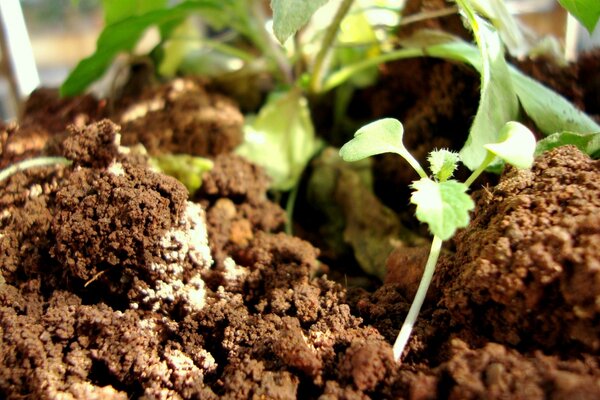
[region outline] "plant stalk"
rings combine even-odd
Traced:
[[[464,183],[467,187],[468,188],[481,174],[491,163],[496,157],[496,155],[489,151],[488,150],[485,158],[480,165],[469,177]]]
[[[0,182],[6,179],[17,172],[25,170],[36,167],[41,167],[55,165],[70,165],[71,161],[67,160],[66,158],[60,157],[37,157],[39,158],[26,159],[11,165],[3,170],[0,171]]]
[[[429,288],[442,247],[443,240],[435,234],[432,241],[430,251],[424,271],[417,292],[409,310],[408,314],[403,324],[396,340],[393,346],[393,355],[397,363],[400,363],[400,359],[410,337],[414,325],[417,319]]]
[[[309,89],[312,94],[317,94],[321,92],[322,88],[322,82],[324,74],[324,68],[326,59],[332,47],[343,18],[346,16],[352,5],[354,0],[343,0],[325,34],[319,50],[316,56],[313,68],[309,85]]]
[[[260,36],[261,50],[266,53],[270,53],[280,72],[283,82],[290,85],[293,83],[292,68],[280,45],[274,41],[270,33],[265,29],[266,19],[264,11],[262,8],[262,2],[252,1],[251,4],[251,12],[259,25],[257,34]]]

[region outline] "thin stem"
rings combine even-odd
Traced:
[[[261,37],[259,43],[263,48],[261,50],[266,53],[270,53],[278,67],[283,79],[284,83],[289,84],[293,84],[292,68],[287,57],[282,50],[282,47],[274,41],[270,33],[265,29],[266,19],[264,11],[262,8],[262,2],[252,1],[251,11],[259,26],[257,34]]]
[[[397,153],[399,154],[405,159],[418,174],[421,178],[428,178],[427,174],[418,161],[414,158],[410,152],[403,147],[404,151]]]
[[[428,259],[416,294],[407,316],[403,324],[393,347],[393,351],[394,359],[399,363],[403,352],[410,337],[412,330],[424,301],[434,273],[438,258],[440,254],[443,241],[436,235],[433,238]]]
[[[320,47],[319,51],[316,56],[310,81],[309,86],[311,93],[316,94],[321,92],[322,80],[324,73],[324,67],[327,56],[332,47],[342,21],[352,6],[354,0],[343,0],[326,32]]]
[[[299,189],[300,184],[298,182],[290,192],[286,204],[286,213],[287,219],[286,223],[285,228],[286,233],[291,236],[293,235],[293,215],[296,201]]]
[[[427,55],[422,48],[408,48],[398,50],[367,59],[347,66],[340,69],[329,76],[322,88],[322,92],[326,92],[342,84],[353,75],[365,69],[380,65],[387,62],[401,59],[412,58]]]
[[[401,19],[398,25],[403,26],[422,21],[452,15],[458,13],[458,8],[451,6],[443,9],[430,11],[426,11],[408,16]]]
[[[470,186],[483,172],[491,163],[496,157],[492,152],[488,151],[485,158],[480,165],[471,175],[464,183],[467,187],[471,187]]]
[[[11,165],[0,172],[0,182],[6,179],[17,172],[25,170],[36,167],[40,167],[54,165],[68,165],[72,162],[62,157],[39,157],[20,161]]]

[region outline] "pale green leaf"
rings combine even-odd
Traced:
[[[343,146],[340,150],[340,155],[345,161],[350,162],[357,161],[374,155],[391,152],[400,154],[409,153],[402,143],[403,135],[403,126],[400,121],[392,118],[384,118],[368,124],[362,127],[355,133],[354,138]]]
[[[511,71],[514,86],[522,106],[526,113],[535,123],[539,129],[547,135],[557,132],[566,131],[570,131],[583,133],[600,132],[600,126],[584,113],[559,94],[546,87],[540,83],[522,73],[512,66]]]
[[[484,145],[485,149],[491,152],[506,162],[520,169],[530,168],[533,163],[536,144],[535,138],[532,132],[525,126],[517,122],[512,121],[505,124],[499,135],[498,142]]]
[[[201,48],[200,40],[201,36],[196,26],[190,18],[187,18],[172,31],[168,40],[164,42],[163,51],[163,57],[158,67],[158,71],[161,76],[169,77],[173,77],[188,54]]]
[[[430,166],[430,170],[437,180],[442,182],[447,180],[451,177],[458,166],[460,159],[460,154],[444,149],[431,151],[428,157],[428,159]]]
[[[417,206],[416,213],[417,218],[422,222],[427,223],[431,232],[443,240],[447,240],[453,236],[457,229],[467,226],[469,222],[469,213],[474,207],[474,202],[466,192],[468,188],[464,184],[454,180],[450,180],[443,182],[436,182],[428,178],[423,178],[418,181],[414,182],[412,186],[414,190],[410,201]]]
[[[594,158],[600,158],[600,133],[586,134],[571,132],[557,132],[539,141],[536,147],[535,154],[536,156],[544,152],[560,146],[569,145],[574,145],[581,151],[589,155]]]
[[[486,156],[486,151],[482,145],[496,142],[497,134],[506,122],[516,119],[518,114],[518,100],[513,87],[508,67],[505,60],[500,37],[493,27],[483,19],[476,15],[466,0],[457,1],[465,14],[475,36],[481,55],[481,85],[479,106],[467,140],[460,153],[462,162],[471,170],[475,170],[483,161]]]
[[[600,17],[600,1],[596,0],[559,0],[559,3],[581,22],[591,34],[594,30]]]
[[[213,163],[210,159],[194,156],[187,154],[165,154],[151,158],[151,164],[165,174],[169,175],[177,179],[186,186],[190,194],[195,193],[200,187],[202,183],[202,175],[213,168]]]
[[[508,11],[506,0],[468,0],[473,4],[474,8],[492,23],[499,33],[503,43],[511,54],[516,57],[520,57],[526,55],[529,49],[529,40],[516,17]]]
[[[272,98],[263,107],[254,120],[247,123],[244,128],[245,134],[245,142],[235,151],[239,154],[263,167],[271,178],[273,189],[285,191],[294,187],[298,182],[307,164],[310,160],[322,146],[322,142],[316,138],[306,98],[301,93],[297,88],[292,90],[276,98]]]
[[[306,24],[315,11],[329,0],[271,0],[271,6],[273,13],[273,29],[276,37],[282,44],[299,29]]]

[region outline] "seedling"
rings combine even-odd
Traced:
[[[419,175],[420,179],[413,182],[411,186],[413,190],[410,202],[417,206],[416,216],[419,221],[427,223],[433,236],[431,247],[422,278],[408,314],[393,347],[394,359],[399,362],[423,303],[435,269],[443,241],[453,237],[457,229],[465,227],[469,224],[469,213],[474,207],[474,203],[467,193],[470,186],[486,168],[499,159],[518,168],[528,168],[532,165],[536,142],[532,132],[519,122],[507,122],[499,133],[497,142],[483,145],[486,155],[481,163],[464,183],[451,179],[460,159],[460,154],[445,150],[435,150],[430,153],[428,159],[432,176],[428,175],[418,162],[403,145],[403,127],[399,120],[387,118],[369,124],[358,130],[352,139],[340,149],[340,155],[346,161],[357,161],[375,155],[385,153],[396,153],[405,159]]]

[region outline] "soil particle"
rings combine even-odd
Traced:
[[[268,179],[263,170],[239,156],[229,154],[216,157],[213,169],[203,175],[203,183],[196,197],[207,211],[207,221],[209,232],[211,250],[218,267],[225,268],[225,260],[238,250],[246,248],[253,239],[257,232],[277,232],[282,230],[285,222],[285,212],[276,204],[267,199],[266,192],[268,185]]]
[[[105,119],[95,124],[88,125],[84,127],[78,127],[73,125],[68,128],[70,135],[63,141],[63,152],[65,157],[73,161],[76,166],[82,166],[94,168],[106,168],[116,159],[119,153],[119,127],[110,121]]]
[[[594,161],[570,145],[547,152],[537,159],[531,170],[508,169],[495,189],[478,191],[475,217],[469,226],[456,236],[456,254],[451,261],[443,261],[439,268],[451,277],[442,302],[451,312],[454,323],[482,333],[488,332],[494,340],[524,348],[541,346],[545,349],[564,354],[576,344],[588,351],[600,350],[600,329],[597,321],[600,316],[600,310],[597,300],[600,294],[600,161]]]
[[[559,399],[594,399],[600,397],[600,385],[597,362],[588,357],[582,361],[562,361],[556,357],[546,356],[537,351],[531,356],[524,356],[497,343],[490,343],[481,349],[473,350],[456,338],[452,343],[452,358],[435,369],[440,375],[441,386],[446,392],[449,399],[478,399],[482,398],[495,399],[511,398],[534,399],[554,398]]]
[[[119,106],[118,110],[123,110],[112,117],[123,127],[123,144],[127,146],[142,143],[151,155],[167,153],[182,154],[189,154],[197,156],[213,156],[233,150],[242,140],[243,116],[233,102],[224,96],[206,91],[202,83],[191,79],[176,79],[170,83],[145,90],[138,98],[125,100]]]

